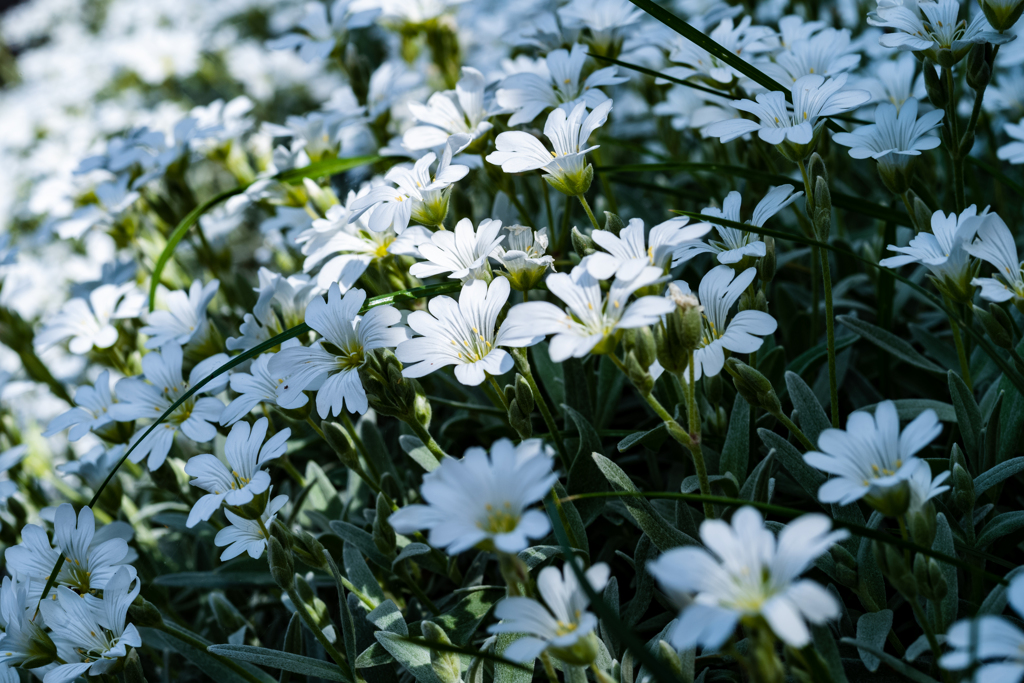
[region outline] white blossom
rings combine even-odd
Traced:
[[[460,279],[466,282],[476,279],[489,279],[491,275],[489,259],[504,239],[504,235],[500,235],[501,221],[488,219],[482,219],[475,230],[469,218],[463,218],[456,225],[453,231],[438,231],[432,234],[429,241],[419,245],[420,255],[426,260],[412,265],[409,270],[410,274],[420,279],[447,273],[449,278]]]
[[[200,280],[193,281],[187,294],[182,291],[171,291],[166,298],[167,310],[158,310],[150,313],[147,326],[143,327],[140,332],[150,337],[145,344],[147,349],[157,349],[171,343],[183,346],[194,340],[204,339],[209,330],[206,310],[219,289],[219,281],[214,279],[204,286]]]
[[[277,513],[288,503],[288,495],[279,495],[269,500],[259,522],[241,517],[230,510],[225,510],[225,515],[231,524],[217,531],[214,542],[217,547],[226,547],[220,556],[220,561],[228,561],[246,552],[252,559],[259,559],[268,545],[268,539],[263,532],[264,528],[269,529],[276,518]],[[272,490],[272,486],[268,491],[268,497]]]
[[[705,223],[690,225],[688,217],[676,217],[653,226],[646,237],[644,222],[640,219],[631,219],[618,235],[606,230],[593,230],[590,238],[605,251],[597,251],[587,257],[587,269],[592,275],[603,280],[613,276],[630,281],[646,267],[656,267],[666,272],[686,261],[698,252],[692,249],[707,232],[713,227]]]
[[[41,350],[70,338],[69,349],[72,353],[83,355],[95,348],[108,349],[118,341],[118,331],[112,321],[138,317],[142,312],[146,298],[131,282],[121,285],[106,284],[97,287],[89,294],[88,299],[74,298],[66,302],[58,313],[49,318],[44,327],[35,338],[35,343]]]
[[[691,243],[686,246],[685,258],[691,258],[698,253],[715,253],[718,263],[730,265],[741,263],[744,258],[760,258],[766,256],[766,246],[758,233],[745,231],[738,228],[712,223],[701,224],[709,230],[713,227],[717,233],[719,239]],[[763,227],[766,221],[803,195],[802,191],[793,192],[794,187],[789,184],[771,188],[757,204],[749,221],[742,221],[741,215],[742,197],[738,191],[730,192],[722,203],[722,208],[708,207],[701,210],[702,214],[738,223],[742,222],[757,228]]]

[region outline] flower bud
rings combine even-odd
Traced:
[[[140,627],[154,627],[163,623],[163,618],[159,611],[155,606],[140,595],[139,594],[129,606],[128,611],[128,618],[130,622]]]
[[[599,652],[599,646],[596,635],[593,631],[586,636],[578,640],[570,647],[566,648],[550,647],[549,652],[555,657],[568,664],[575,666],[588,666],[596,660]]]
[[[543,177],[546,182],[560,192],[569,196],[578,196],[585,195],[591,185],[594,173],[593,166],[588,162],[586,166],[582,171],[573,171],[569,172],[563,171],[557,175],[545,174]]]
[[[683,680],[683,667],[682,662],[674,648],[672,648],[670,644],[664,640],[658,640],[658,657],[672,672],[675,676],[677,680]]]
[[[422,201],[414,200],[411,215],[412,219],[423,225],[434,226],[442,225],[448,213],[450,197],[455,186],[449,186],[439,192],[431,193]]]
[[[654,382],[646,367],[643,367],[637,357],[635,351],[628,351],[626,355],[625,364],[627,370],[627,374],[630,380],[638,390],[645,396],[649,395],[653,388]]]
[[[456,653],[440,651],[431,649],[430,654],[431,667],[442,683],[461,683],[461,665],[459,657]],[[443,629],[432,622],[424,619],[420,624],[422,635],[428,642],[451,646],[451,641]]]
[[[763,374],[736,358],[729,358],[725,364],[725,369],[733,378],[736,389],[748,404],[760,408],[773,415],[781,414],[781,404],[770,382]]]
[[[316,182],[309,178],[303,178],[303,185],[307,194],[314,205],[322,214],[326,214],[331,207],[340,203],[336,195],[330,187],[320,187]]]
[[[945,83],[936,70],[934,66],[926,62],[923,68],[926,91],[931,104],[937,109],[944,110],[948,104],[949,96]]]
[[[818,177],[815,182],[814,193],[814,204],[813,223],[817,239],[823,242],[827,241],[830,233],[832,205],[830,192],[826,178]]]
[[[24,669],[33,669],[53,663],[57,659],[58,653],[57,649],[49,634],[33,622],[27,628],[28,633],[23,633],[22,638],[28,637],[30,643],[24,652],[26,656],[19,666]]]
[[[336,453],[341,461],[345,466],[357,471],[361,470],[359,459],[355,446],[347,430],[334,421],[323,420],[320,425],[326,441]]]
[[[697,297],[683,291],[674,283],[670,283],[668,292],[670,298],[676,305],[675,310],[665,316],[663,323],[656,326],[654,330],[655,351],[657,359],[666,371],[677,373],[684,371],[688,365],[690,353],[698,347],[703,331],[702,308]]]
[[[218,626],[224,634],[232,634],[236,632],[240,629],[248,626],[248,622],[235,606],[228,600],[222,591],[212,591],[208,597],[208,603],[212,612],[213,612]]]
[[[965,467],[958,463],[952,466],[951,478],[953,495],[952,496],[953,505],[961,514],[965,515],[970,514],[974,507],[976,499],[974,488],[973,480]],[[958,446],[954,445],[957,450]]]
[[[702,379],[705,396],[710,404],[717,405],[721,403],[723,391],[723,383],[720,373],[713,376],[704,375]]]
[[[324,548],[317,538],[307,531],[303,530],[295,535],[296,542],[292,548],[302,561],[309,566],[319,569],[327,569],[327,563],[324,557]]]
[[[294,566],[292,560],[291,553],[276,537],[272,535],[268,542],[269,549],[268,556],[268,560],[272,576],[276,584],[283,590],[287,590],[292,587],[293,582]]]
[[[366,360],[359,370],[360,379],[366,392],[368,403],[377,413],[391,417],[397,417],[405,421],[416,420],[421,424],[423,418],[429,419],[429,403],[425,406],[417,402],[417,394],[423,393],[418,381],[401,376],[402,364],[398,361],[393,352],[387,349],[376,349],[366,353]]]
[[[1004,32],[1011,28],[1019,19],[1024,8],[1024,3],[1020,0],[980,0],[980,4],[984,14],[994,29],[1000,32]],[[990,48],[988,58],[992,60]]]
[[[815,152],[810,157],[807,168],[809,176],[815,183],[818,178],[822,178],[827,185],[829,178],[825,164],[821,156]]]
[[[935,538],[937,527],[936,510],[931,501],[926,501],[920,508],[908,511],[907,522],[912,540],[921,546],[930,548]]]
[[[973,311],[982,324],[986,333],[995,345],[1001,348],[1009,349],[1014,345],[1011,332],[1012,326],[1009,317],[1003,309],[995,303],[991,303],[987,311],[975,305]]]
[[[919,591],[912,569],[906,562],[902,551],[890,544],[883,544],[877,541],[873,541],[875,555],[881,571],[900,592],[908,599],[914,599]]]
[[[596,244],[591,237],[582,233],[578,228],[574,226],[571,232],[571,239],[574,251],[579,255],[581,259],[597,251]]]
[[[766,236],[762,238],[765,244],[766,252],[765,256],[759,259],[757,263],[757,271],[759,279],[766,285],[772,281],[776,272],[776,245],[773,237]]]
[[[524,414],[528,414],[532,412],[535,406],[535,401],[533,393],[529,383],[521,374],[517,373],[515,377],[515,382],[514,391],[516,400]]]
[[[509,404],[507,416],[510,424],[517,433],[521,439],[527,439],[531,437],[533,433],[533,427],[530,415],[521,408],[517,399],[513,399]]]
[[[885,516],[895,518],[904,515],[909,508],[910,500],[910,488],[908,482],[902,481],[897,484],[883,489],[873,489],[863,498],[869,505]]]
[[[604,230],[608,231],[617,236],[618,236],[621,229],[625,227],[625,224],[617,214],[605,210],[605,221]]]
[[[627,330],[624,336],[624,340],[625,350],[634,352],[641,367],[647,370],[656,358],[656,352],[654,334],[649,326],[641,327]]]
[[[376,502],[376,513],[373,524],[373,541],[377,548],[385,555],[389,557],[394,555],[397,544],[396,533],[387,520],[393,511],[382,493],[377,495]]]
[[[124,659],[124,669],[123,674],[125,683],[147,683],[143,670],[139,656],[135,648],[131,648]]]

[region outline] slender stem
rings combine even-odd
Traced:
[[[949,321],[953,338],[957,353],[958,359],[960,365],[962,378],[968,389],[972,391],[972,380],[970,372],[969,362],[964,345],[963,340],[959,326],[956,320],[953,316],[949,316]],[[946,299],[947,306],[952,306],[948,299]]]
[[[832,422],[834,428],[838,428],[840,423],[837,381],[835,336],[835,320],[833,308],[833,298],[831,277],[828,253],[826,250],[819,250],[820,255],[825,299],[826,336],[828,359],[829,382]]]
[[[417,435],[439,462],[442,462],[444,458],[449,456],[443,451],[430,434],[429,431],[413,417],[405,422],[415,431]]]
[[[584,194],[577,195],[577,196],[581,204],[585,210],[595,230],[599,230],[600,227],[596,219],[586,198]]]
[[[606,175],[603,170],[597,170],[597,175],[606,199],[607,199],[609,209],[613,214],[618,214],[618,207],[613,188]],[[599,149],[595,148],[591,153],[594,161],[598,169],[602,166],[602,163]]]
[[[942,654],[933,629],[922,610],[916,598],[907,597],[907,601],[910,605],[917,620],[921,626],[926,636],[931,650],[933,654],[933,668]]]
[[[305,604],[292,584],[286,591],[293,603],[300,617],[329,656],[344,670],[349,669],[347,660],[327,638],[319,626],[309,613]]]
[[[531,218],[529,213],[519,199],[515,190],[515,182],[513,176],[509,174],[502,174],[506,181],[506,191],[525,225],[531,223]]]
[[[351,420],[347,412],[342,411],[342,421],[343,425],[348,432],[356,446],[357,450],[361,453],[367,466],[371,471],[374,477],[379,479],[381,474],[359,434],[357,429]]]
[[[540,657],[546,675],[548,679],[549,683],[559,683],[555,669],[550,657],[547,652],[543,652]]]
[[[548,184],[547,182],[542,179],[541,182],[542,195],[544,200],[548,221],[548,229],[553,232],[555,228],[555,224],[553,211]]]
[[[915,220],[915,216],[908,192],[903,192],[900,196],[903,202],[915,230],[919,232],[921,231]]]
[[[563,466],[567,472],[571,463],[560,431],[554,418],[534,378],[525,349],[512,349],[512,355],[519,372],[527,381],[531,389],[535,402],[550,433],[554,438],[556,448],[562,461]]]
[[[701,447],[701,421],[696,400],[694,351],[691,349],[688,362],[689,380],[685,385],[685,389],[687,404],[687,413],[689,433],[692,444],[690,448],[693,458],[701,492],[705,495],[711,495],[711,490],[708,475]],[[706,519],[715,519],[714,505],[706,501],[703,506]]]
[[[487,378],[502,405],[507,413],[509,409],[509,405],[506,399],[504,392],[498,384],[495,378],[491,375],[487,373]]]
[[[326,440],[325,436],[320,426],[316,424],[307,413],[305,420],[313,429],[318,435],[322,439]]]
[[[959,215],[964,209],[965,202],[964,185],[964,162],[960,147],[961,142],[957,112],[957,105],[959,101],[954,96],[954,83],[952,67],[943,67],[943,74],[945,78],[947,90],[947,101],[946,114],[949,122],[950,138],[949,153],[953,169],[955,210]]]
[[[566,255],[570,241],[570,226],[571,208],[572,204],[570,196],[566,195],[565,204],[564,204],[561,229],[558,236],[558,248],[557,253],[562,256]]]
[[[785,413],[781,411],[773,415],[777,419],[795,436],[807,450],[815,450],[815,446],[806,435]]]

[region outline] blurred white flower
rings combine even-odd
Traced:
[[[205,285],[199,280],[194,280],[187,293],[177,290],[168,293],[166,297],[167,310],[157,310],[149,314],[147,326],[141,328],[140,333],[150,336],[145,345],[149,349],[157,349],[171,343],[183,346],[193,341],[200,343],[208,333],[207,308],[219,289],[219,281],[215,279]]]
[[[487,119],[503,111],[493,100],[493,95],[486,91],[486,80],[481,72],[471,67],[463,66],[461,78],[453,91],[445,91],[432,94],[425,105],[414,102],[407,104],[418,124],[403,133],[402,144],[411,151],[434,148],[445,144],[452,134],[468,134],[473,142],[487,133],[494,126]]]
[[[43,350],[70,338],[69,351],[83,356],[94,348],[103,349],[109,348],[117,342],[118,332],[111,321],[139,317],[144,309],[146,298],[131,282],[123,285],[100,285],[90,293],[88,299],[76,298],[67,301],[56,314],[48,318],[44,327],[35,337],[34,342],[39,349]]]
[[[632,280],[646,267],[654,266],[666,272],[700,252],[691,249],[713,227],[705,222],[688,226],[689,217],[676,217],[652,227],[649,236],[645,236],[645,228],[642,220],[634,218],[616,235],[606,230],[593,230],[591,237],[604,251],[596,251],[586,259],[586,267],[594,277],[604,280],[614,276],[623,280]]]
[[[252,559],[259,559],[262,555],[267,546],[268,540],[263,532],[263,528],[269,529],[276,518],[277,513],[288,503],[288,495],[279,495],[269,500],[266,507],[261,516],[259,521],[243,518],[229,510],[225,510],[225,515],[231,524],[219,530],[215,537],[214,542],[217,547],[226,547],[220,556],[220,561],[227,561],[247,552]],[[272,491],[272,486],[267,495]]]

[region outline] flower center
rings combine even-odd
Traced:
[[[482,520],[477,522],[477,527],[491,534],[499,534],[508,533],[514,530],[518,524],[520,516],[513,511],[511,503],[506,501],[501,508],[496,508],[491,504],[486,504],[486,517]]]

